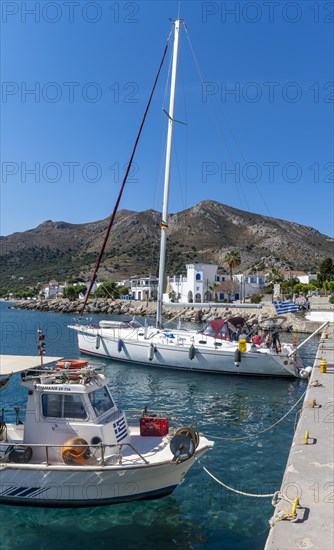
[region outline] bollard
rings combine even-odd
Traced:
[[[309,434],[308,430],[306,430],[304,438],[304,444],[307,445],[308,445],[309,435]]]
[[[326,373],[327,371],[327,361],[325,359],[321,359],[320,364],[320,373]]]
[[[296,516],[297,514],[297,507],[299,504],[299,499],[297,496],[294,500],[292,507],[291,516]]]

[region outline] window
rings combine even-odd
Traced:
[[[50,394],[42,394],[42,412],[44,417],[63,418],[70,420],[83,420],[87,418],[87,414],[82,400],[82,396],[74,393],[65,395],[59,394]]]
[[[69,394],[63,396],[64,400],[63,405],[63,417],[70,419],[83,419],[88,418],[82,401],[82,396],[75,394]]]
[[[62,395],[58,394],[43,394],[42,397],[42,409],[44,417],[62,417]]]
[[[201,274],[197,273],[196,276],[196,281],[202,280],[201,279]]]
[[[113,401],[106,387],[103,387],[89,394],[89,398],[94,410],[96,416],[100,416],[105,412],[114,407]]]

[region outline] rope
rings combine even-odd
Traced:
[[[248,439],[259,436],[273,428],[285,419],[292,411],[298,404],[304,396],[307,390],[307,387],[306,389],[301,396],[289,410],[286,414],[273,424],[267,428],[257,433],[242,437],[233,438],[214,436],[210,436],[204,433],[205,437],[212,437],[219,440],[226,441],[240,441]]]
[[[240,491],[229,486],[224,483],[213,475],[207,468],[203,467],[203,469],[212,479],[225,488],[237,494],[257,498],[268,498],[272,497],[272,505],[275,506],[278,504],[279,500],[283,499],[293,505],[295,501],[293,501],[279,491],[269,494],[256,494]],[[290,513],[284,513],[279,515],[279,519],[276,521],[281,521],[282,519],[295,518],[295,514],[292,512]]]
[[[225,484],[221,481],[216,478],[207,468],[203,467],[203,470],[215,481],[219,484],[231,491],[241,495],[252,497],[261,498],[267,498],[272,497],[276,494],[274,493],[261,495],[257,494],[248,493],[237,490]]]

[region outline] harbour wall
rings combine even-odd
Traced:
[[[293,550],[297,549],[330,550],[334,549],[334,499],[333,495],[334,479],[334,441],[333,418],[334,396],[334,324],[332,323],[324,329],[320,342],[292,444],[280,491],[280,495],[271,522],[271,528],[264,550]]]
[[[199,322],[199,317],[202,322],[218,316],[224,317],[231,316],[243,316],[251,325],[255,322],[264,323],[265,321],[274,317],[278,320],[282,331],[291,331],[303,333],[311,333],[318,328],[319,323],[308,321],[305,317],[305,312],[301,311],[294,313],[290,313],[283,316],[277,316],[274,305],[270,302],[264,304],[261,309],[230,308],[226,307],[217,307],[213,304],[211,308],[202,308],[200,316],[199,313],[199,308],[168,307],[164,307],[164,319],[169,320],[177,316],[186,322]],[[89,301],[85,310],[85,318],[91,314],[116,315],[143,316],[153,318],[156,314],[156,302],[144,302],[128,300],[121,300],[99,299],[97,300]],[[83,302],[79,300],[58,299],[21,300],[10,306],[19,309],[56,312],[71,314],[79,314],[81,310]],[[329,303],[328,307],[333,307]]]

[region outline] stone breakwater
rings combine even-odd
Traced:
[[[295,332],[312,333],[320,324],[312,322],[306,320],[303,312],[292,313],[282,316],[276,316],[275,309],[271,302],[259,309],[227,308],[218,307],[202,308],[201,322],[206,321],[218,316],[224,317],[231,316],[242,316],[251,324],[257,321],[262,325],[267,320],[273,317],[279,320],[281,330],[286,331],[292,330]],[[140,302],[121,300],[94,300],[87,303],[85,311],[85,317],[90,314],[119,315],[154,317],[156,313],[156,302]],[[82,306],[82,301],[70,301],[67,299],[58,299],[48,300],[43,299],[39,300],[32,300],[18,301],[13,307],[17,309],[35,310],[36,311],[65,313],[72,314],[79,314]],[[164,318],[169,320],[179,315],[182,320],[188,322],[198,322],[198,314],[200,310],[197,308],[187,308],[189,309],[174,307],[172,308],[164,307]]]

